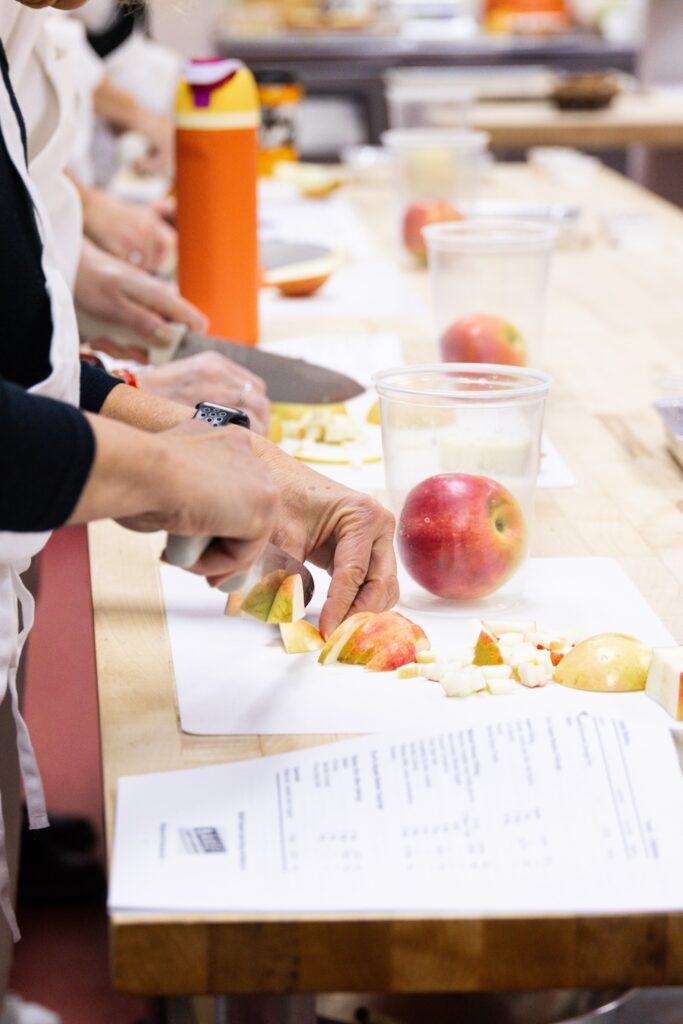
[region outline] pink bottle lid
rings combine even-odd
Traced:
[[[229,81],[244,65],[241,60],[230,58],[193,58],[185,64],[185,77],[192,90],[195,108],[205,108],[209,106],[213,91]]]

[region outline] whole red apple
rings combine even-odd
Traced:
[[[457,600],[473,600],[498,590],[518,570],[526,550],[526,526],[519,503],[503,486],[488,477],[459,473],[434,475],[419,484],[409,493],[400,516],[397,538],[400,555],[410,576],[427,591],[439,597]]]
[[[477,314],[462,319],[451,325],[443,334],[441,340],[441,353],[444,361],[451,362],[491,363],[518,366],[526,366],[527,354],[523,336],[515,326],[501,317],[483,314]]]
[[[429,224],[459,220],[463,219],[462,215],[448,203],[438,200],[426,200],[414,203],[406,210],[403,222],[403,238],[406,249],[421,263],[426,263],[427,250],[425,242],[422,236],[422,229]]]

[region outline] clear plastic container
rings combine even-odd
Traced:
[[[385,89],[390,129],[419,128],[461,129],[466,127],[469,113],[475,99],[475,93],[472,88],[459,83],[446,75],[415,75],[400,73],[385,80]]]
[[[386,482],[391,507],[398,519],[397,550],[402,566],[401,590],[403,602],[415,608],[479,616],[486,611],[519,605],[523,600],[524,568],[530,550],[535,489],[539,464],[544,404],[552,379],[541,371],[497,365],[431,364],[395,368],[375,375],[374,382],[379,394]]]
[[[540,363],[550,258],[556,244],[558,232],[554,224],[513,220],[473,219],[454,223],[429,225],[423,229],[432,280],[435,324],[440,357],[446,362],[473,362],[536,366]]]
[[[426,250],[421,231],[426,224],[449,220],[463,216],[459,205],[470,203],[475,199],[485,162],[489,136],[485,133],[466,130],[458,131],[438,131],[430,129],[414,128],[388,131],[382,135],[382,142],[390,154],[393,171],[395,211],[399,240],[405,250],[421,264],[426,262]]]

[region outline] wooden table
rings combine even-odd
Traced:
[[[549,101],[483,102],[476,104],[469,119],[472,126],[490,132],[492,149],[524,149],[532,146],[559,145],[595,150],[622,149],[637,145],[652,148],[683,149],[683,91],[652,88],[642,92],[625,94],[615,99],[608,109],[597,111],[560,111]]]
[[[656,375],[683,362],[683,214],[606,170],[591,189],[579,197],[590,228],[603,210],[628,209],[650,213],[662,230],[657,253],[616,252],[601,241],[558,252],[553,271],[546,361],[555,378],[548,414],[548,431],[578,478],[576,488],[539,492],[535,555],[595,555],[616,557],[673,633],[683,640],[683,476],[663,448],[659,423],[651,407]],[[683,984],[683,914],[609,917],[374,916],[370,917],[116,914],[111,917],[115,986],[131,993],[165,995],[216,993],[303,993],[333,991],[437,991],[551,987]],[[170,653],[155,561],[160,541],[103,523],[90,528],[107,826],[111,838],[116,780],[120,775],[186,767],[282,752],[336,737],[193,737],[179,732]],[[567,197],[524,168],[508,166],[493,171],[486,190],[491,197]],[[384,188],[376,184],[349,190],[383,247],[390,251],[393,237]],[[430,328],[427,318],[413,322],[347,322],[344,330],[396,330],[411,361],[429,355]],[[406,273],[406,286],[426,295],[426,274]],[[317,336],[340,334],[340,322],[315,324]],[[301,330],[313,334],[310,320]]]

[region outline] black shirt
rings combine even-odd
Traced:
[[[33,531],[55,528],[67,520],[77,502],[94,459],[95,443],[92,430],[82,413],[64,403],[28,394],[24,390],[48,377],[51,369],[49,352],[52,333],[51,307],[41,263],[42,244],[30,196],[8,152],[0,123],[0,530]],[[121,382],[93,367],[81,363],[81,408],[97,413],[112,388]],[[11,87],[5,53],[0,41],[0,71],[17,116],[26,150],[25,128]]]

